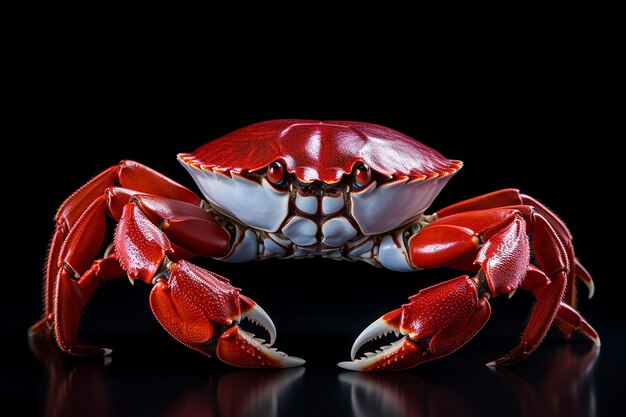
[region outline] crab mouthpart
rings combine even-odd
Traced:
[[[400,308],[386,314],[368,326],[357,338],[352,346],[351,355],[352,361],[346,361],[338,363],[339,367],[350,370],[359,371],[396,370],[406,369],[414,366],[416,354],[421,356],[422,352],[418,345],[408,336],[408,332],[404,331],[400,325],[402,317],[402,309]],[[360,359],[355,359],[359,349],[370,341],[382,338],[392,333],[401,338],[387,345],[381,347],[374,352],[366,352]]]

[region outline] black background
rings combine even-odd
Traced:
[[[214,60],[208,72],[187,61],[171,73],[155,58],[150,65],[137,65],[130,52],[112,62],[84,49],[78,60],[72,52],[58,54],[46,46],[39,62],[46,70],[25,66],[27,85],[15,100],[17,130],[10,135],[17,150],[6,154],[19,165],[4,168],[6,196],[5,234],[14,247],[4,252],[5,286],[3,308],[3,394],[27,415],[285,415],[513,415],[609,415],[618,402],[624,366],[624,335],[619,308],[624,291],[620,255],[611,245],[622,231],[620,208],[613,200],[621,185],[617,169],[623,156],[610,144],[617,136],[606,127],[615,114],[605,101],[610,85],[603,84],[602,69],[579,65],[593,54],[591,50],[565,58],[542,55],[529,62],[512,54],[494,62],[459,60],[453,65],[418,74],[416,64],[398,63],[362,82],[352,79],[361,66],[345,67],[335,60],[327,67],[313,61],[333,83],[300,72],[308,57],[297,63],[273,63],[274,77],[259,76],[253,64],[220,68],[225,62]],[[148,307],[149,286],[120,280],[103,284],[87,308],[81,338],[115,349],[110,361],[75,361],[49,350],[42,361],[29,350],[25,331],[41,314],[41,276],[55,209],[68,194],[100,171],[124,158],[140,161],[194,189],[193,183],[174,157],[233,130],[258,121],[279,118],[340,119],[373,122],[401,131],[466,164],[435,201],[433,209],[503,187],[516,187],[545,203],[566,221],[574,235],[577,254],[596,279],[597,295],[589,301],[581,288],[580,310],[601,334],[603,345],[594,366],[591,344],[577,338],[571,345],[562,345],[555,331],[526,362],[496,373],[482,365],[512,347],[522,331],[532,299],[525,294],[493,300],[493,318],[475,339],[453,356],[395,375],[362,376],[344,372],[334,364],[348,359],[352,341],[366,325],[424,287],[458,275],[449,270],[404,274],[375,269],[363,264],[325,260],[273,261],[234,266],[211,260],[197,260],[199,264],[225,276],[266,309],[277,325],[279,349],[308,360],[304,371],[280,372],[233,370],[176,343],[158,326]],[[193,82],[186,69],[195,68]]]

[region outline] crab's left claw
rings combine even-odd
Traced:
[[[411,368],[421,363],[448,355],[467,343],[483,326],[490,316],[490,306],[485,298],[479,298],[474,283],[465,275],[422,290],[410,298],[410,302],[395,310],[384,315],[369,326],[360,334],[353,345],[351,355],[353,360],[339,363],[340,368],[357,371],[393,371]],[[359,359],[355,359],[357,352],[367,342],[384,336],[393,332],[402,338],[378,350],[374,353],[369,352]]]
[[[239,289],[230,285],[227,279],[186,261],[182,260],[170,268],[169,279],[157,279],[151,294],[150,303],[154,314],[162,326],[178,341],[208,356],[215,354],[224,362],[235,366],[251,368],[278,368],[298,366],[304,363],[302,359],[289,356],[271,347],[276,337],[276,331],[273,323],[265,311],[251,299],[241,294]],[[247,319],[263,327],[269,334],[270,342],[266,343],[252,334],[239,328],[243,319]]]
[[[252,300],[240,294],[241,319],[247,319],[260,325],[269,333],[270,337],[269,343],[242,329],[236,324],[227,329],[219,338],[216,349],[217,356],[224,362],[238,367],[255,368],[282,368],[300,366],[306,361],[298,357],[290,356],[272,347],[276,337],[276,331],[273,323],[265,311]]]

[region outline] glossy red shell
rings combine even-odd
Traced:
[[[210,142],[191,153],[178,154],[179,159],[183,162],[203,169],[222,172],[252,172],[264,169],[271,163],[278,160],[283,161],[288,171],[304,182],[322,181],[328,183],[339,182],[343,175],[351,172],[355,164],[362,162],[368,165],[376,172],[387,177],[409,177],[413,179],[424,179],[455,173],[462,165],[461,161],[447,159],[431,148],[395,130],[374,124],[358,122],[339,121],[283,120],[273,120],[250,125]]]

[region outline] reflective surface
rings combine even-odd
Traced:
[[[411,373],[385,374],[343,373],[338,376],[340,381],[350,386],[352,412],[355,417],[391,416],[447,416],[454,415],[477,416],[486,414],[480,407],[476,407],[480,402],[468,407],[468,401],[484,395],[467,388],[474,385],[471,376],[465,381],[455,380],[452,384],[447,381],[431,382],[424,378]],[[522,372],[500,369],[493,371],[495,378],[489,382],[495,385],[503,381],[499,389],[494,389],[485,399],[485,406],[490,403],[489,396],[506,396],[513,394],[515,398],[511,408],[524,417],[547,415],[560,415],[573,417],[584,416],[596,416],[596,402],[593,385],[590,381],[589,376],[599,352],[595,347],[583,354],[574,354],[567,345],[552,348],[554,356],[542,373],[533,377]]]
[[[95,362],[71,364],[48,341],[37,341],[32,344],[33,350],[46,368],[47,380],[47,390],[43,416],[49,417],[76,417],[88,414],[94,417],[127,415],[135,406],[139,406],[139,413],[145,412],[155,416],[198,416],[202,415],[219,416],[277,416],[288,407],[284,406],[290,387],[303,376],[306,370],[302,367],[280,370],[270,370],[266,372],[256,372],[245,370],[233,370],[217,373],[189,384],[184,375],[173,376],[163,380],[155,394],[160,393],[156,398],[147,398],[145,403],[126,403],[120,404],[115,402],[116,388],[110,386],[111,381],[107,377],[107,367],[111,362],[110,358]],[[145,383],[144,378],[140,376],[133,381],[133,377],[127,378],[127,383]],[[177,393],[163,402],[167,405],[161,409],[164,397],[173,391]],[[180,391],[180,385],[188,387]]]
[[[110,357],[103,361],[77,362],[69,360],[45,340],[32,343],[33,352],[41,362],[46,374],[46,392],[41,415],[48,417],[151,415],[155,416],[204,416],[271,417],[323,413],[359,417],[390,416],[476,416],[505,414],[525,417],[544,416],[595,417],[599,415],[593,373],[599,351],[590,345],[550,343],[535,363],[543,366],[493,371],[482,367],[468,373],[441,369],[442,374],[429,369],[424,375],[412,372],[367,374],[351,372],[308,370],[303,367],[281,370],[262,371],[234,369],[216,369],[202,377],[186,366],[173,373],[137,374],[113,367]],[[141,387],[152,387],[146,393]]]
[[[612,318],[610,303],[581,300],[582,307],[602,337],[603,345],[599,352],[581,337],[565,344],[554,329],[531,357],[523,363],[495,371],[483,365],[513,346],[525,322],[532,299],[524,293],[493,299],[493,317],[473,341],[451,356],[419,366],[407,372],[368,374],[346,372],[335,365],[349,357],[350,346],[359,330],[375,313],[403,302],[405,295],[415,291],[415,283],[406,274],[383,272],[389,285],[376,287],[381,278],[366,265],[326,260],[294,260],[241,265],[210,264],[216,272],[230,276],[252,296],[262,293],[263,305],[275,320],[280,347],[307,360],[305,367],[274,371],[232,369],[172,341],[155,320],[146,301],[151,287],[141,284],[130,286],[124,279],[103,284],[89,304],[80,337],[114,349],[112,356],[105,360],[81,360],[63,355],[47,340],[27,346],[25,319],[5,323],[18,342],[5,354],[4,393],[11,404],[19,405],[26,415],[53,417],[222,416],[455,416],[605,416],[615,414],[622,395],[620,387],[624,371],[624,336],[620,322]],[[419,286],[428,286],[451,273],[445,270],[422,275]],[[301,288],[288,272],[300,264]],[[358,276],[360,293],[354,297],[354,284]],[[306,289],[304,283],[316,281],[316,286]],[[284,288],[281,293],[267,288]],[[254,274],[264,279],[251,279]],[[282,271],[280,276],[270,274]]]

